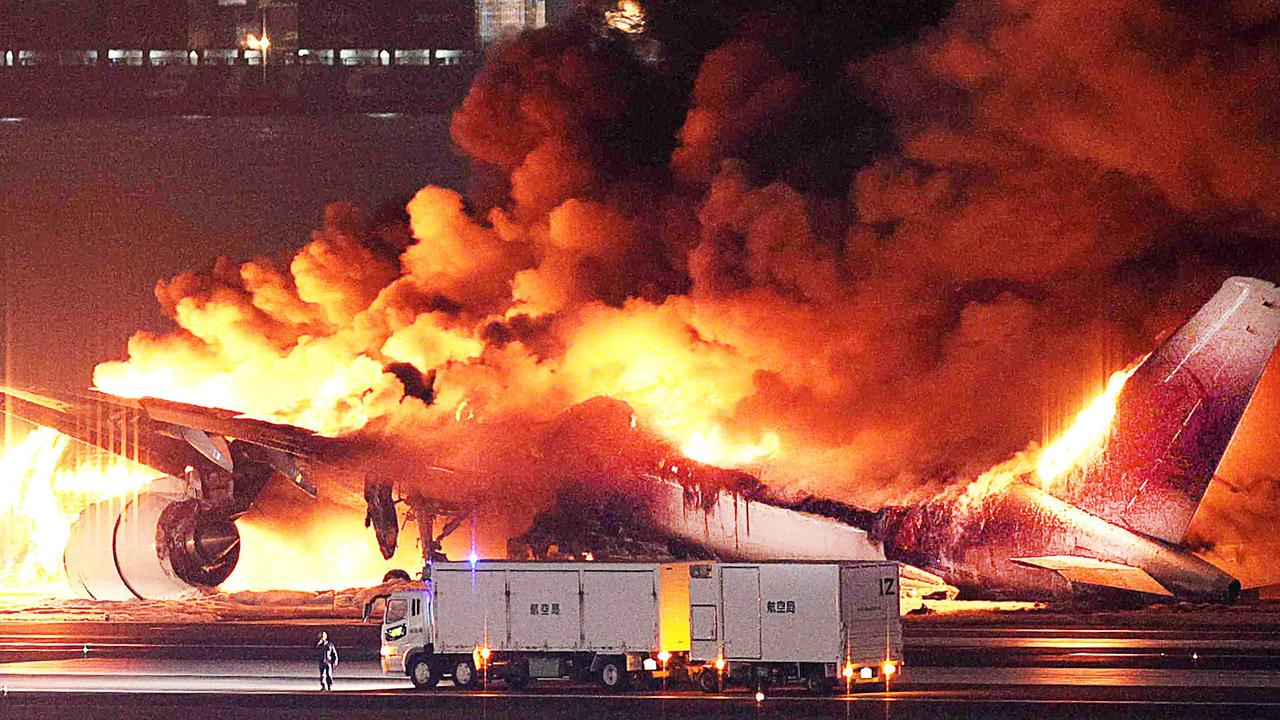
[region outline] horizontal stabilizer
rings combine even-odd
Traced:
[[[1118,563],[1078,556],[1058,555],[1052,556],[1021,558],[1013,558],[1012,561],[1021,565],[1049,570],[1057,573],[1069,582],[1112,588],[1134,592],[1172,597],[1172,593],[1142,569]]]
[[[959,594],[959,590],[945,581],[941,576],[918,567],[903,563],[899,563],[899,584],[902,595],[920,598],[955,600]]]

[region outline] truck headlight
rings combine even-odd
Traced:
[[[898,668],[894,662],[887,661],[882,664],[882,670],[885,677],[887,678],[893,675],[897,672]]]

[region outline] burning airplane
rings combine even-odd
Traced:
[[[1236,279],[1173,339],[1121,374],[1058,441],[1026,445],[1078,402],[1081,377],[1152,348],[1233,272],[1274,276],[1280,189],[1265,77],[1274,73],[1275,13],[1129,2],[1022,5],[991,3],[586,3],[590,19],[525,34],[495,47],[450,123],[451,140],[478,170],[467,192],[427,185],[397,215],[374,220],[341,203],[295,252],[237,262],[226,258],[158,282],[155,295],[172,328],[132,336],[125,356],[96,366],[93,395],[11,394],[9,410],[145,464],[168,478],[125,514],[105,508],[76,528],[68,563],[108,575],[83,582],[105,597],[196,591],[236,567],[271,564],[249,548],[255,521],[278,520],[280,534],[308,534],[318,524],[307,510],[333,502],[374,528],[373,558],[403,547],[399,524],[417,517],[418,547],[429,556],[468,533],[479,555],[501,557],[506,540],[549,527],[559,499],[575,487],[616,493],[647,514],[632,532],[666,533],[720,555],[888,554],[979,592],[1043,597],[1087,584],[1145,597],[1230,598],[1236,585],[1184,549],[1248,537],[1275,523],[1259,488],[1276,475],[1263,458],[1240,472],[1234,506],[1185,531],[1275,340],[1268,284]],[[25,500],[24,522],[56,515],[60,531],[41,533],[42,559],[71,528],[73,514],[102,494],[79,495],[52,514]],[[132,592],[113,569],[107,545],[146,557]],[[1247,582],[1275,581],[1272,568]]]
[[[1141,596],[1230,601],[1239,596],[1240,582],[1179,545],[1280,336],[1280,289],[1259,279],[1231,278],[1180,330],[1134,367],[1117,374],[1106,392],[1063,437],[1034,456],[1019,455],[967,485],[919,505],[871,512],[828,506],[825,514],[803,512],[744,473],[707,467],[648,440],[631,420],[608,441],[631,461],[627,490],[646,502],[643,517],[653,531],[688,540],[715,555],[740,558],[891,558],[911,565],[906,576],[928,580],[930,571],[959,587],[1011,597],[1051,597],[1085,586]],[[372,463],[356,437],[329,438],[295,427],[241,417],[237,413],[152,398],[128,399],[105,394],[63,399],[9,389],[5,391],[7,412],[100,448],[132,454],[134,459],[167,475],[125,504],[92,504],[73,525],[64,558],[67,579],[80,594],[96,599],[175,598],[218,585],[229,576],[241,553],[235,520],[246,512],[268,482],[287,483],[314,498],[318,483],[358,483],[367,504],[366,525],[372,526],[385,558],[395,551],[400,524],[395,494],[408,504],[417,516],[425,555],[439,555],[441,540],[486,502],[485,494],[427,493],[405,473],[461,477],[459,470],[411,461],[393,446],[381,447],[382,462]],[[606,432],[609,406],[586,425]],[[445,520],[441,533],[435,534],[435,518]],[[629,432],[642,439],[618,440]]]

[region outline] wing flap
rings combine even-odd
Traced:
[[[1011,560],[1020,565],[1053,571],[1072,583],[1080,583],[1142,593],[1172,597],[1172,593],[1142,569],[1119,563],[1078,556],[1059,555],[1053,556],[1014,558]]]

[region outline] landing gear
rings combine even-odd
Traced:
[[[510,690],[518,691],[526,689],[530,683],[530,677],[527,662],[523,660],[514,660],[507,666],[503,677],[506,687]]]

